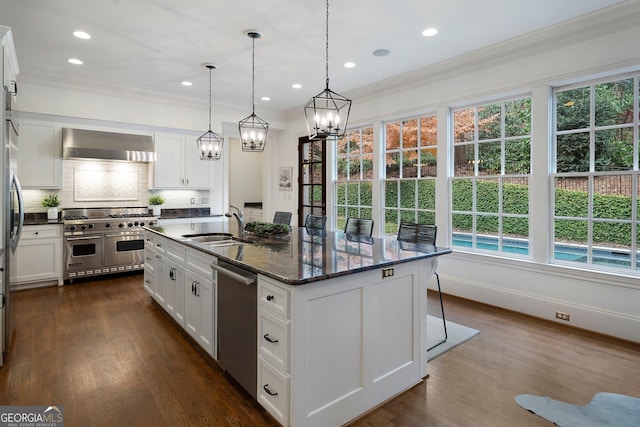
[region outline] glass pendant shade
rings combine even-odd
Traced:
[[[243,119],[239,123],[239,131],[242,147],[242,151],[251,152],[262,152],[265,147],[269,124],[255,114],[255,39],[260,38],[261,34],[254,31],[249,31],[246,35],[252,39],[252,114]]]
[[[221,157],[224,139],[223,137],[211,130],[211,70],[217,68],[213,65],[209,64],[204,64],[205,67],[209,69],[209,130],[197,139],[197,145],[201,161],[202,160],[219,160]]]
[[[315,96],[306,104],[304,108],[309,138],[312,140],[343,137],[345,134],[351,107],[351,100],[329,89],[329,73],[328,69],[329,59],[329,1],[326,0],[326,60],[325,64],[326,78],[326,86],[325,90]]]

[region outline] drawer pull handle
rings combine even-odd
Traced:
[[[268,394],[272,396],[277,396],[278,394],[277,392],[273,392],[269,389],[269,385],[267,384],[266,383],[263,387],[264,391]]]
[[[278,339],[274,339],[270,337],[268,333],[263,336],[263,337],[265,340],[271,343],[278,343],[279,341]]]
[[[273,295],[267,295],[267,298],[266,296],[267,301],[271,301],[275,298],[274,297]]]

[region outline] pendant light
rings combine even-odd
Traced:
[[[239,130],[242,146],[242,151],[251,152],[262,152],[265,146],[268,129],[268,123],[255,114],[255,40],[261,37],[261,34],[255,31],[249,31],[246,35],[252,39],[252,114],[239,122]]]
[[[221,156],[224,138],[211,130],[211,116],[212,118],[211,109],[211,73],[213,69],[216,69],[216,66],[211,64],[202,64],[209,69],[209,130],[197,139],[197,144],[201,160],[219,160]]]
[[[339,138],[344,136],[347,124],[352,101],[334,92],[329,89],[329,73],[328,69],[329,53],[329,1],[326,0],[326,63],[325,67],[326,73],[326,89],[311,99],[305,106],[305,114],[309,137],[312,140],[326,139],[328,137],[335,137]]]

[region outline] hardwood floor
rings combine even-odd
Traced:
[[[10,353],[6,355],[4,368],[0,369],[0,405],[63,405],[67,426],[272,426],[277,425],[255,401],[226,375],[195,344],[151,299],[142,288],[142,274],[112,277],[64,286],[16,292],[13,302],[17,320],[17,330]],[[480,335],[429,362],[429,379],[353,422],[352,426],[545,426],[552,425],[519,407],[513,400],[514,395],[524,393],[542,395],[577,404],[587,404],[595,393],[605,391],[640,396],[640,344],[622,341],[465,300],[445,295],[445,308],[448,319],[480,330]],[[437,296],[430,295],[429,310],[438,314]]]

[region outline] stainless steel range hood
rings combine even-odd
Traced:
[[[68,128],[62,128],[62,137],[63,159],[85,158],[92,159],[115,160],[142,162],[151,162],[156,160],[153,138],[151,136],[143,135],[127,134]]]

